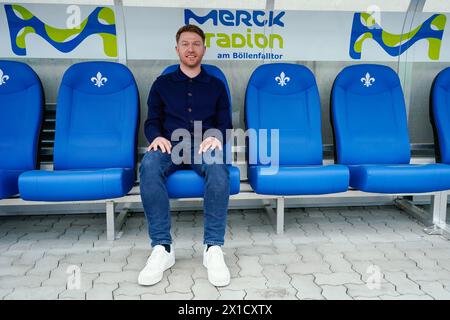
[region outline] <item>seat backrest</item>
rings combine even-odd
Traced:
[[[113,62],[104,62],[96,61],[73,64],[64,74],[59,91],[57,103],[54,155],[54,166],[56,170],[67,169],[134,168],[135,162],[136,141],[139,115],[139,101],[138,92],[135,80],[130,70],[124,65]]]
[[[404,98],[399,78],[395,71],[386,66],[370,64],[362,64],[345,67],[338,75],[333,85],[331,97],[331,119],[334,132],[336,159],[338,163],[345,164],[405,164],[410,162],[410,149]]]
[[[436,77],[431,88],[430,102],[430,109],[431,119],[435,137],[435,141],[436,161],[448,164],[450,163],[450,67],[440,72]]]
[[[271,63],[259,66],[250,77],[246,91],[245,110],[246,129],[267,129],[268,133],[267,150],[271,150],[270,129],[279,129],[279,165],[315,165],[322,164],[321,106],[319,94],[314,74],[306,67],[301,65],[285,63]],[[262,164],[258,150],[260,140],[249,138],[249,145],[250,161],[258,162],[249,164]]]
[[[213,76],[217,78],[223,82],[225,86],[227,93],[230,105],[230,115],[232,114],[231,99],[230,91],[228,83],[225,75],[217,66],[206,64],[202,64],[201,67],[211,76]],[[175,72],[179,66],[178,64],[174,64],[176,65],[171,65],[165,68],[161,74],[164,75],[170,73]]]
[[[0,169],[22,170],[36,169],[40,129],[42,124],[44,97],[41,82],[36,73],[27,65],[21,62],[0,60]]]

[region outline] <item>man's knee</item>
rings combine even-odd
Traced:
[[[221,183],[223,182],[227,184],[229,183],[229,170],[227,165],[225,164],[204,164],[205,175],[210,179]]]
[[[140,169],[140,173],[141,179],[151,176],[159,175],[163,172],[163,168],[165,157],[165,155],[159,150],[156,151],[153,150],[146,152],[141,162]]]

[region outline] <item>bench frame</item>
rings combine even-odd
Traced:
[[[412,194],[391,194],[369,193],[356,190],[349,190],[345,192],[339,193],[320,195],[284,196],[276,195],[263,195],[254,193],[248,183],[241,183],[241,193],[230,196],[230,201],[239,200],[260,200],[274,226],[276,234],[282,234],[284,229],[285,199],[292,199],[341,198],[381,197],[383,196],[390,197],[394,205],[411,215],[427,226],[424,230],[427,234],[434,235],[442,235],[450,240],[450,228],[446,221],[447,213],[447,200],[449,191]],[[106,204],[106,224],[107,240],[112,241],[121,237],[122,233],[120,230],[125,221],[132,203],[141,203],[141,198],[138,187],[134,187],[129,194],[123,197],[113,199],[84,201],[51,202],[43,201],[27,201],[20,198],[12,198],[0,200],[0,207],[17,206],[29,206],[63,204]],[[431,205],[428,212],[414,205],[412,201],[406,198],[414,195],[427,196],[431,196]],[[188,198],[186,199],[170,199],[171,202],[177,201],[181,202],[186,201],[198,201],[202,202],[203,198]],[[124,205],[119,211],[116,207],[119,203]]]

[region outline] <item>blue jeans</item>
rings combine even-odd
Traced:
[[[141,163],[140,170],[140,191],[145,214],[148,224],[148,229],[152,247],[153,246],[172,243],[170,231],[171,226],[170,207],[168,193],[166,186],[166,181],[168,176],[177,170],[185,168],[193,169],[197,174],[204,178],[205,187],[204,196],[204,244],[215,245],[223,245],[225,232],[229,197],[230,184],[229,179],[229,170],[227,164],[207,164],[203,160],[201,164],[194,164],[193,153],[198,151],[198,148],[191,147],[191,165],[182,164],[178,165],[173,163],[170,155],[159,150],[146,152]]]

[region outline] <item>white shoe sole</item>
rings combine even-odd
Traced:
[[[175,258],[173,258],[169,263],[169,265],[165,267],[165,268],[162,273],[152,278],[141,278],[141,276],[138,277],[138,284],[141,285],[146,286],[150,286],[158,283],[162,280],[164,272],[168,269],[172,267],[175,263]]]
[[[229,279],[224,281],[216,281],[212,280],[208,275],[208,279],[211,284],[217,287],[223,287],[229,285],[230,281]]]

